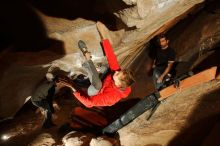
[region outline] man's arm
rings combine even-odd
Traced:
[[[131,91],[130,86],[126,91],[124,95],[119,93],[120,92],[114,92],[114,91],[106,93],[102,93],[94,96],[88,97],[90,96],[84,96],[79,93],[81,92],[75,92],[73,93],[76,98],[84,105],[87,107],[100,106],[111,106],[118,102],[121,99],[128,96]]]
[[[166,68],[162,74],[158,79],[157,82],[160,83],[164,80],[163,79],[170,71],[171,70],[174,63],[174,61],[168,61],[168,64]]]
[[[108,61],[109,66],[112,71],[116,71],[121,69],[120,68],[119,64],[117,60],[117,58],[113,51],[113,49],[108,39],[105,39],[102,41],[102,45],[106,56]]]

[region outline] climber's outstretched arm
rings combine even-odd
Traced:
[[[106,40],[102,40],[102,43],[104,51],[108,61],[109,66],[112,71],[116,71],[121,69],[120,68],[119,64],[117,60],[117,58],[113,51],[113,49],[108,39],[104,39]]]
[[[107,58],[109,66],[112,71],[116,71],[121,69],[120,68],[118,61],[117,60],[116,54],[115,56],[114,51],[112,47],[108,38],[107,29],[101,22],[97,22],[96,25],[102,39],[102,44],[104,51],[105,54]]]

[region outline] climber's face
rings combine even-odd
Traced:
[[[116,71],[113,76],[113,79],[116,86],[117,87],[119,88],[122,87],[122,82],[124,78],[124,75],[122,71]]]

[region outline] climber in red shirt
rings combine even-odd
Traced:
[[[67,84],[65,85],[69,87],[74,91],[73,94],[79,101],[87,107],[100,106],[111,106],[113,105],[123,98],[127,97],[130,94],[131,90],[131,84],[135,81],[131,72],[125,69],[126,70],[121,70],[116,57],[114,53],[111,45],[108,39],[106,39],[102,41],[102,45],[106,56],[108,61],[110,71],[104,79],[102,82],[100,78],[99,79],[99,75],[92,61],[91,60],[90,52],[88,52],[86,45],[81,39],[78,43],[79,47],[83,53],[86,59],[82,66],[84,67],[88,74],[89,79],[91,84],[88,89],[87,91],[87,95],[84,94],[79,91],[78,91],[70,84],[65,83]]]

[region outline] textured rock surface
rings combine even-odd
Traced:
[[[96,28],[94,21],[81,18],[73,17],[69,19],[47,16],[45,12],[44,13],[38,8],[31,8],[31,10],[40,22],[44,28],[46,32],[45,32],[51,40],[49,47],[45,47],[45,49],[36,53],[26,52],[15,52],[11,49],[1,52],[1,61],[0,66],[3,71],[1,72],[0,87],[1,91],[0,96],[1,103],[0,110],[0,117],[3,118],[14,115],[18,109],[22,106],[26,98],[30,96],[36,85],[45,75],[48,68],[53,60],[63,58],[59,61],[62,69],[68,71],[69,63],[73,66],[79,62],[76,62],[74,57],[68,60],[68,56],[64,57],[65,55],[75,53],[79,53],[77,45],[78,40],[81,39],[85,41],[91,49],[92,54],[99,57],[103,55],[100,44],[100,37]],[[169,28],[185,15],[181,14],[190,12],[189,9],[202,2],[202,0],[181,1],[181,2],[166,0],[168,1],[126,1],[127,5],[121,1],[117,4],[115,1],[108,5],[109,12],[112,12],[126,24],[129,26],[136,26],[140,29],[124,32],[124,30],[120,30],[116,32],[109,31],[110,40],[113,42],[114,48],[122,67],[128,67],[132,62],[141,52],[145,43],[157,33],[154,32],[163,27],[164,30]],[[8,106],[4,105],[10,99]],[[170,12],[175,6],[175,11]],[[174,23],[167,23],[171,21]],[[21,20],[25,20],[23,17]],[[176,19],[179,15],[180,17]],[[6,89],[10,88],[10,90]]]
[[[35,140],[28,145],[32,146],[37,146],[44,145],[51,146],[55,144],[55,141],[49,133],[42,133],[44,134],[39,134],[41,135],[37,136]]]
[[[171,44],[177,53],[179,57],[179,61],[185,62],[189,62],[189,68],[194,68],[197,65],[202,61],[208,56],[214,53],[216,51],[210,51],[213,49],[219,47],[220,39],[220,30],[219,26],[220,22],[220,18],[219,13],[216,13],[214,8],[212,7],[208,7],[205,12],[203,11],[195,16],[192,16],[186,19],[185,23],[180,24],[175,27],[169,34],[169,35],[171,39]],[[208,22],[213,22],[211,23],[206,23]]]
[[[65,135],[62,139],[62,141],[65,146],[82,146],[86,145],[93,146],[118,146],[118,143],[112,138],[108,138],[105,136],[101,137],[97,137],[93,135],[79,132],[75,131],[72,131]]]
[[[78,18],[80,16],[68,18],[50,15],[36,8],[32,9],[28,8],[34,15],[29,14],[27,18],[33,18],[34,25],[21,18],[22,15],[8,15],[8,18],[2,20],[10,20],[10,26],[5,28],[12,29],[19,39],[16,40],[20,47],[28,48],[31,44],[39,47],[45,41],[47,37],[51,39],[50,43],[37,52],[16,52],[11,48],[3,50],[0,54],[0,67],[2,71],[0,73],[0,118],[2,119],[9,116],[13,116],[20,108],[24,103],[26,98],[30,96],[36,85],[45,75],[48,69],[52,65],[58,65],[63,70],[67,72],[71,70],[80,69],[80,54],[77,43],[80,38],[85,41],[92,52],[93,58],[96,59],[103,56],[100,44],[101,39],[95,25],[97,19],[86,20],[86,17]],[[205,144],[203,146],[215,145],[219,140],[219,108],[220,83],[218,79],[213,81],[193,88],[177,94],[167,99],[158,109],[153,116],[150,121],[146,121],[147,112],[119,131],[121,144],[127,146],[160,146],[165,145],[192,146]],[[116,26],[121,30],[113,31],[107,28],[106,29],[108,36],[114,47],[115,52],[122,67],[129,67],[135,59],[134,65],[135,69],[142,69],[137,76],[138,80],[135,89],[130,96],[133,97],[142,97],[152,92],[151,80],[146,76],[145,67],[142,63],[145,59],[136,60],[139,55],[143,58],[147,56],[142,52],[146,43],[158,33],[168,30],[193,10],[202,0],[128,0],[116,1],[105,1],[106,6],[102,8],[118,18]],[[187,22],[182,25],[178,26],[169,32],[171,44],[182,61],[188,61],[191,63],[189,68],[194,66],[201,62],[206,56],[213,54],[212,51],[206,54],[206,50],[214,48],[219,45],[219,11],[207,10],[192,16]],[[42,119],[35,116],[32,112],[29,116],[23,115],[23,118],[19,119],[9,128],[5,127],[1,134],[5,132],[11,132],[14,139],[11,144],[26,144],[29,139],[28,133],[33,138],[32,132],[36,130],[35,124],[39,126]],[[102,139],[82,133],[69,139],[71,143],[98,145],[119,145],[117,140],[106,137]],[[41,145],[43,142],[50,146],[56,142],[51,135],[45,134],[40,134],[30,145]],[[61,118],[57,125],[64,123],[68,116],[60,112]],[[66,111],[70,111],[71,105],[65,104]],[[14,9],[19,12],[19,2]],[[38,34],[34,40],[31,34]],[[53,136],[58,132],[53,129]],[[16,139],[16,135],[20,135],[20,139]],[[62,141],[68,142],[68,138]],[[35,27],[39,23],[39,28]],[[56,9],[57,12],[62,9]],[[67,8],[71,8],[70,4]],[[13,26],[17,23],[17,27]]]
[[[120,140],[122,145],[131,146],[136,145],[134,146],[156,145],[160,146],[169,145],[176,145],[180,146],[189,145],[201,145],[206,136],[209,135],[209,131],[214,127],[214,125],[219,123],[218,118],[220,111],[218,107],[220,103],[219,95],[220,91],[220,81],[215,80],[208,83],[194,87],[176,94],[170,97],[162,104],[158,108],[151,119],[147,122],[146,118],[149,113],[150,112],[146,112],[131,123],[119,131],[120,135]]]
[[[122,40],[123,43],[117,48],[121,48],[116,51],[116,53],[118,56],[119,60],[125,61],[121,64],[124,66],[128,66],[130,65],[126,62],[130,62],[135,59],[135,56],[137,56],[139,52],[144,49],[143,48],[144,44],[154,37],[155,35],[167,30],[177,23],[180,19],[184,18],[186,14],[190,13],[195,5],[200,3],[203,1],[193,1],[195,0],[189,1],[177,1],[173,0],[175,1],[142,1],[143,3],[142,4],[140,0],[139,6],[142,8],[138,8],[138,5],[136,6],[137,8],[132,7],[131,9],[136,9],[132,11],[128,8],[129,10],[120,11],[118,15],[118,17],[124,20],[124,18],[122,17],[128,18],[124,22],[125,24],[133,26],[135,26],[139,29],[136,29],[130,33],[127,33],[126,38],[125,36]],[[139,9],[144,11],[143,12],[144,18],[141,18],[139,14],[137,13]],[[127,53],[127,54],[122,53],[125,49]],[[129,19],[133,19],[130,22]],[[131,22],[132,24],[128,23]],[[150,6],[150,11],[149,9]]]
[[[113,146],[113,144],[112,143],[108,141],[103,139],[104,138],[99,137],[97,138],[95,140],[95,138],[91,140],[90,145],[91,146]]]
[[[82,134],[83,133],[79,133],[75,131],[73,131],[65,135],[62,139],[62,141],[65,146],[73,146],[77,145],[75,146],[80,146],[84,145],[87,140],[87,144],[88,142],[88,138],[87,136]]]

